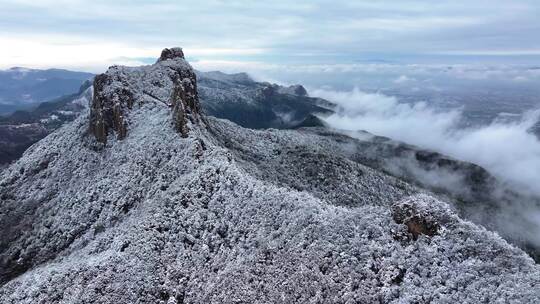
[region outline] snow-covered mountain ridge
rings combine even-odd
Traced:
[[[216,72],[197,72],[199,97],[204,111],[209,115],[230,120],[244,127],[257,129],[266,128],[275,128],[282,129],[302,126],[313,119],[314,115],[323,116],[330,115],[336,106],[330,102],[320,98],[309,97],[305,88],[299,84],[286,87],[266,82],[256,82],[245,73],[227,74]],[[316,125],[321,126],[324,124],[319,120]]]
[[[0,174],[0,299],[2,303],[411,303],[494,303],[498,302],[533,303],[540,301],[540,269],[531,258],[493,233],[459,218],[449,206],[425,190],[356,161],[341,149],[342,137],[311,130],[248,130],[227,121],[200,115],[194,72],[181,56],[168,56],[167,50],[162,59],[152,66],[137,68],[112,67],[103,77],[103,85],[96,85],[91,110],[34,145],[23,156]]]
[[[230,120],[245,127],[254,128],[292,128],[304,126],[321,126],[325,124],[316,115],[326,115],[330,113],[334,105],[324,99],[309,97],[302,85],[296,85],[285,87],[264,82],[256,82],[245,73],[233,74],[227,74],[219,72],[205,72],[195,71],[198,83],[197,90],[200,100],[200,106],[205,114]],[[68,95],[40,104],[37,108],[30,111],[18,111],[8,116],[0,117],[0,134],[5,139],[0,141],[0,166],[11,162],[21,156],[25,149],[59,127],[64,123],[74,120],[85,108],[90,106],[93,91],[92,84],[85,83],[77,94]],[[111,71],[115,71],[109,79],[98,79],[98,85],[117,82],[117,88],[137,82],[129,78],[133,69],[115,66]],[[150,99],[166,103],[170,96],[164,96],[158,97],[144,90],[139,90],[141,95],[128,98],[125,100],[136,98],[140,101]],[[103,117],[112,128],[114,121],[114,111],[108,113],[109,117]],[[122,95],[121,89],[113,94]],[[171,86],[171,83],[162,83],[166,86]],[[158,78],[158,82],[165,78]]]

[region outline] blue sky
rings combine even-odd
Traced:
[[[236,66],[255,64],[324,64],[361,62],[366,60],[409,61],[442,61],[479,60],[540,62],[540,1],[526,0],[427,1],[415,0],[389,1],[328,1],[324,0],[304,1],[203,1],[158,1],[50,0],[0,0],[0,68],[15,66],[40,67],[62,67],[93,71],[99,71],[112,64],[140,64],[154,59],[163,47],[182,46],[190,60],[201,65]]]

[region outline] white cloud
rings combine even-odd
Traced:
[[[397,84],[403,84],[409,82],[415,81],[416,80],[405,75],[402,75],[400,76],[394,80],[394,83]]]
[[[459,127],[462,112],[458,109],[444,112],[430,107],[426,103],[407,104],[399,103],[396,98],[378,94],[368,94],[355,89],[349,92],[340,92],[324,90],[314,90],[310,92],[312,96],[317,96],[339,103],[340,110],[334,115],[327,118],[327,122],[335,128],[347,130],[363,130],[437,151],[462,160],[472,162],[484,167],[501,179],[509,183],[521,191],[532,192],[540,195],[540,189],[537,184],[540,179],[540,141],[527,130],[540,119],[540,111],[530,111],[518,121],[498,120],[489,125],[465,129]]]
[[[31,36],[19,37],[0,37],[0,44],[11,46],[7,48],[0,48],[0,67],[21,66],[40,68],[52,67],[61,68],[81,69],[97,72],[103,71],[107,67],[114,64],[131,65],[141,65],[142,61],[126,59],[131,58],[154,56],[160,52],[160,48],[147,48],[135,47],[108,41],[94,41],[90,40],[84,41],[77,37],[63,36],[50,36],[45,39],[41,37]]]
[[[0,48],[0,68],[7,68],[15,66],[24,66],[34,68],[46,68],[50,67],[83,70],[95,72],[101,72],[111,65],[121,65],[136,66],[146,64],[143,58],[157,58],[164,47],[176,46],[170,45],[146,47],[121,43],[108,40],[84,39],[80,37],[67,35],[53,35],[45,37],[29,35],[19,36],[0,36],[0,45],[7,45],[11,47]],[[250,55],[263,53],[264,49],[244,48],[213,48],[191,47],[184,47],[184,51],[188,57],[234,55]],[[238,66],[245,66],[250,63],[238,61],[234,63]],[[220,61],[223,66],[227,61]]]
[[[527,77],[523,76],[517,76],[513,78],[513,81],[518,82],[527,82],[529,79]]]

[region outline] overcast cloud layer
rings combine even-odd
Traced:
[[[0,0],[0,43],[3,47],[0,51],[0,69],[15,65],[38,67],[58,66],[95,71],[99,71],[111,64],[138,64],[150,61],[162,47],[181,45],[192,60],[237,62],[292,63],[335,63],[377,58],[404,58],[415,61],[418,57],[457,56],[540,56],[540,41],[537,37],[540,30],[540,2],[532,0],[505,1],[499,0],[457,1],[341,1],[337,0],[291,1],[172,1],[164,0],[152,1],[58,0]]]

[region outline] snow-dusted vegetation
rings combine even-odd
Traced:
[[[230,74],[214,71],[216,72],[197,72],[198,91],[202,107],[206,114],[220,118],[227,119],[247,128],[294,128],[301,125],[313,114],[327,116],[333,113],[332,109],[335,105],[325,100],[318,98],[309,97],[305,88],[299,84],[286,87],[266,82],[256,82],[244,73]]]
[[[114,107],[119,102],[127,132],[120,139],[109,135],[119,132],[114,127],[107,130],[107,143],[98,142],[90,129],[90,113],[86,113],[31,147],[22,158],[0,173],[0,303],[11,303],[535,303],[540,301],[540,269],[530,257],[495,234],[459,218],[449,206],[426,191],[345,157],[329,147],[328,134],[305,131],[253,131],[219,119],[186,120],[190,128],[185,134],[175,127],[183,115],[197,115],[198,105],[186,103],[177,87],[188,82],[172,77],[169,68],[182,68],[186,75],[194,74],[182,57],[171,57],[141,69],[113,68],[110,73],[130,74],[116,79],[138,81],[121,87],[137,100],[130,108],[119,95],[95,92]],[[178,101],[187,108],[177,113],[167,105]],[[149,73],[167,79],[145,79]]]

